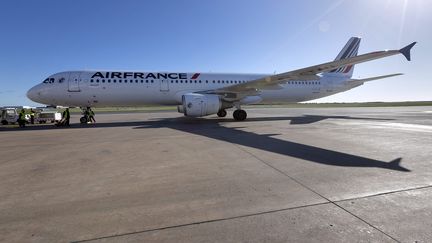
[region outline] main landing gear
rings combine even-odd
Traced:
[[[238,108],[233,112],[233,116],[236,121],[242,121],[246,119],[247,118],[247,114],[246,111],[239,108]],[[225,109],[222,109],[218,111],[217,116],[220,117],[224,117],[228,114],[227,113]]]
[[[233,116],[236,121],[242,121],[246,119],[247,118],[247,114],[245,110],[238,109],[233,112]]]

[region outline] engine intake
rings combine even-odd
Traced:
[[[178,112],[182,113],[186,116],[195,117],[200,117],[208,115],[215,114],[222,108],[222,102],[218,95],[205,94],[201,94],[189,93],[191,94],[186,94],[182,96],[182,105],[178,105]]]

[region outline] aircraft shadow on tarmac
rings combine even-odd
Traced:
[[[251,132],[241,130],[242,127],[226,127],[221,124],[234,121],[229,119],[214,119],[196,118],[194,119],[183,117],[173,118],[159,119],[147,121],[128,122],[99,123],[87,125],[82,125],[72,124],[70,128],[64,129],[85,128],[124,127],[130,126],[136,129],[163,128],[169,128],[222,141],[262,150],[326,165],[349,167],[374,167],[399,171],[409,172],[410,170],[400,165],[402,158],[397,158],[389,162],[382,161],[308,145],[289,141],[273,137],[280,134],[258,134]],[[267,121],[279,121],[290,120],[292,125],[305,124],[313,123],[327,119],[368,120],[373,120],[384,121],[390,119],[364,118],[360,118],[345,116],[324,116],[307,115],[299,117],[266,117],[248,118],[245,122],[237,123],[246,125],[248,122]],[[0,131],[26,131],[30,130],[63,129],[50,125],[43,125],[39,126],[31,126],[23,129],[7,128],[0,128]]]

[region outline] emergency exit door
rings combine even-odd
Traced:
[[[68,87],[68,91],[71,92],[80,92],[80,86],[79,88],[80,78],[80,73],[78,72],[71,72],[69,78]]]

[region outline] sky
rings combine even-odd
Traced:
[[[275,73],[284,72],[333,60],[350,36],[362,37],[359,53],[388,49],[398,49],[414,41],[418,42],[412,51],[412,61],[408,62],[400,55],[361,64],[355,66],[354,79],[401,72],[406,75],[371,82],[352,90],[317,100],[323,102],[405,101],[432,100],[432,81],[428,74],[432,52],[432,1],[428,0],[279,0],[167,0],[151,1],[129,0],[120,1],[100,0],[76,0],[72,1],[44,0],[6,0],[0,2],[0,106],[13,105],[36,105],[25,96],[27,90],[52,74],[61,71],[102,69],[152,71],[260,73]]]

